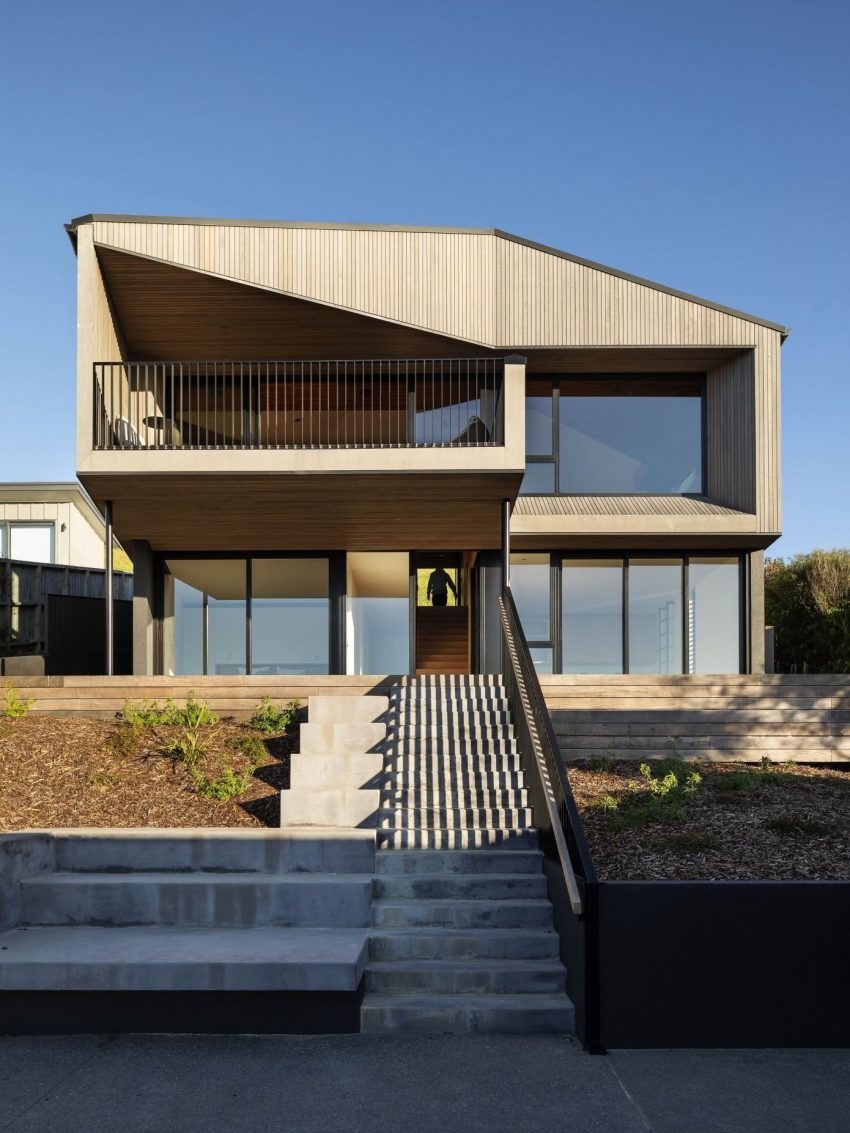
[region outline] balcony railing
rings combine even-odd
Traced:
[[[499,358],[454,359],[233,362],[105,362],[94,364],[93,444],[97,450],[274,449],[339,449],[490,446],[504,444],[503,363]]]

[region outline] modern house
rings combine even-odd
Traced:
[[[9,482],[0,484],[0,558],[47,564],[57,564],[85,568],[103,568],[105,564],[105,525],[103,516],[81,486],[75,482],[59,483]]]
[[[77,470],[98,508],[110,506],[115,533],[135,561],[134,672],[141,675],[498,672],[502,662],[497,600],[507,555],[514,597],[540,674],[756,674],[764,669],[763,552],[780,534],[779,388],[781,325],[492,229],[444,229],[92,215],[67,225],[78,260]],[[426,583],[438,566],[453,582],[445,607],[432,604]]]

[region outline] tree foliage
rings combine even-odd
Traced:
[[[850,673],[850,548],[827,551],[819,550],[797,555],[787,561],[781,559],[767,560],[765,568],[765,611],[767,624],[775,626],[775,666],[777,672]]]

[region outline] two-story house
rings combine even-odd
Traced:
[[[497,600],[506,556],[524,630],[541,674],[664,674],[760,672],[764,668],[763,552],[780,534],[779,372],[784,326],[498,231],[93,215],[67,225],[78,259],[77,470],[98,506],[111,505],[115,533],[134,560],[134,672],[141,674],[494,672],[502,666]]]

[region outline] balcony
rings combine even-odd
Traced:
[[[438,448],[484,448],[504,445],[504,362],[497,358],[341,361],[203,362],[97,362],[93,368],[93,447],[95,451],[160,450],[336,450]]]

